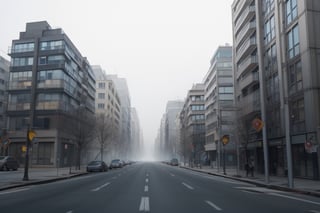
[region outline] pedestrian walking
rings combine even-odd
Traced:
[[[249,169],[249,164],[250,163],[246,162],[245,167],[246,173],[246,177],[248,177],[250,168]]]
[[[249,163],[249,168],[251,175],[251,177],[254,177],[254,162],[252,158]]]

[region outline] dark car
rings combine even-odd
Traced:
[[[174,158],[172,160],[171,158],[170,165],[174,166],[178,166],[179,164],[178,159]]]
[[[123,162],[119,159],[115,159],[111,161],[110,167],[111,169],[115,168],[119,168],[123,167]]]
[[[106,171],[108,170],[108,166],[107,165],[104,161],[91,161],[87,166],[87,172],[96,172],[94,171],[101,172]]]
[[[13,170],[17,170],[19,166],[19,163],[18,162],[14,157],[10,156],[0,156],[0,170],[5,170],[9,171],[10,169]]]

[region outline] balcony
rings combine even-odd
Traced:
[[[257,56],[250,56],[245,59],[244,60],[241,64],[238,65],[237,74],[236,78],[239,79],[240,76],[245,74],[247,72],[252,70],[258,66],[258,60]]]
[[[239,18],[237,22],[237,25],[235,27],[235,33],[238,34],[241,29],[242,29],[244,24],[248,22],[254,17],[255,13],[255,6],[250,6],[246,8],[243,12]]]
[[[250,94],[249,94],[241,99],[240,103],[239,103],[241,107],[242,114],[244,115],[251,114],[249,113],[260,111],[260,92],[261,91],[257,90]]]
[[[256,37],[252,37],[252,38],[246,40],[238,49],[236,53],[236,61],[238,62],[242,59],[247,57],[250,54],[256,49]]]
[[[11,103],[13,104],[8,104],[8,111],[21,111],[30,110],[30,103]]]
[[[258,72],[254,72],[249,74],[245,77],[239,82],[239,87],[241,90],[249,86],[259,82],[259,77]]]
[[[243,8],[248,6],[249,5],[250,5],[253,0],[240,0],[238,5],[237,6],[236,10],[233,15],[234,19],[235,20],[239,19],[239,15],[240,17],[242,10],[243,12]]]
[[[251,36],[252,34],[256,29],[256,22],[255,20],[251,22],[249,22],[247,23],[236,36],[236,44],[239,44],[240,43],[245,39]]]
[[[14,81],[10,82],[8,90],[12,91],[13,90],[30,90],[32,84],[31,80],[27,80],[25,81]]]

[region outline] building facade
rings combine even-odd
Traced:
[[[278,175],[285,175],[287,171],[287,149],[286,141],[290,140],[289,145],[292,152],[293,172],[294,176],[308,178],[319,179],[319,130],[320,118],[319,91],[320,77],[318,73],[319,49],[320,45],[319,38],[320,33],[316,25],[319,20],[318,14],[320,10],[320,3],[315,0],[303,0],[299,1],[293,0],[265,0],[261,1],[255,0],[235,0],[232,7],[233,19],[234,51],[234,63],[237,104],[243,108],[239,115],[241,119],[244,133],[241,138],[243,154],[242,161],[246,161],[249,157],[254,159],[258,172],[264,172],[262,140],[263,132],[267,140],[268,165],[270,173]],[[264,124],[264,129],[257,131],[252,124],[252,120],[256,118],[261,119]]]
[[[7,111],[8,121],[7,125],[8,135],[11,141],[9,148],[9,154],[16,157],[20,163],[24,162],[24,152],[22,148],[26,143],[26,133],[28,128],[33,128],[36,132],[36,137],[32,144],[30,155],[32,165],[65,166],[69,166],[74,163],[74,155],[77,149],[74,135],[63,127],[62,122],[70,120],[72,114],[77,111],[88,114],[93,116],[95,109],[95,84],[93,72],[87,59],[83,57],[65,33],[60,29],[53,29],[46,21],[38,22],[27,23],[25,32],[20,33],[19,39],[13,40],[9,55],[11,56],[10,77],[8,92],[9,97]]]
[[[3,57],[0,56],[0,130],[1,134],[0,149],[0,154],[5,155],[6,155],[7,151],[8,151],[7,148],[10,142],[7,137],[6,120],[7,101],[8,99],[7,91],[9,78],[9,70],[10,62]]]
[[[124,78],[120,78],[116,75],[107,75],[107,78],[113,81],[115,85],[115,88],[117,91],[120,99],[121,105],[120,126],[119,149],[121,152],[119,153],[119,157],[124,158],[126,158],[130,156],[131,138],[131,100],[129,91],[126,79]]]
[[[205,144],[205,101],[204,97],[205,91],[205,84],[195,84],[188,92],[183,108],[179,116],[180,118],[180,126],[181,130],[180,139],[180,144],[183,158],[185,163],[188,163],[192,165],[201,165],[206,163],[206,158],[204,146]]]
[[[235,164],[236,160],[236,153],[234,131],[234,126],[233,122],[235,114],[234,99],[234,85],[232,65],[232,47],[228,45],[218,47],[210,62],[210,67],[203,80],[205,87],[204,100],[205,98],[205,120],[206,140],[205,149],[207,153],[208,159],[215,166],[221,166],[223,151],[226,151],[227,164]],[[220,138],[224,135],[228,135],[231,140],[227,145],[223,145]]]
[[[117,157],[119,152],[118,147],[119,144],[121,107],[120,97],[119,96],[114,83],[111,79],[107,78],[106,72],[98,65],[93,65],[92,68],[94,72],[95,76],[96,87],[95,104],[95,112],[97,120],[99,120],[98,125],[104,125],[99,127],[101,130],[106,129],[106,133],[97,132],[97,134],[100,134],[100,137],[95,138],[88,151],[88,158],[91,160],[101,159],[108,162]]]
[[[163,143],[163,150],[164,156],[166,160],[170,160],[172,158],[177,158],[179,154],[178,153],[178,146],[179,142],[177,140],[177,130],[176,119],[179,115],[182,109],[184,102],[179,100],[171,100],[173,101],[168,101],[166,107],[166,112],[163,121]]]

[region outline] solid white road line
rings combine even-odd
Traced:
[[[150,176],[148,175],[150,174],[146,173],[146,177]]]
[[[222,209],[213,203],[209,201],[205,201],[206,203],[218,211],[221,211]]]
[[[109,185],[110,184],[108,181],[108,183],[101,185],[101,186],[91,190],[92,191],[96,192],[97,191],[98,191],[103,188]]]
[[[320,213],[320,211],[314,210],[310,210],[307,212],[314,213]]]
[[[181,183],[189,189],[192,190],[195,189],[191,186],[183,182]]]
[[[149,179],[147,177],[145,181],[146,181],[147,184],[149,181]]]
[[[20,189],[13,190],[2,192],[0,192],[0,195],[14,193],[28,190],[31,188],[22,188]]]
[[[144,188],[144,191],[147,192],[148,192],[148,188],[147,184]]]
[[[267,194],[272,195],[285,198],[291,199],[307,203],[315,204],[316,205],[320,205],[320,203],[318,202],[316,202],[312,201],[299,198],[291,196],[284,195],[275,193],[269,193]]]
[[[149,197],[142,197],[141,200],[140,204],[139,211],[150,211],[149,201]]]

